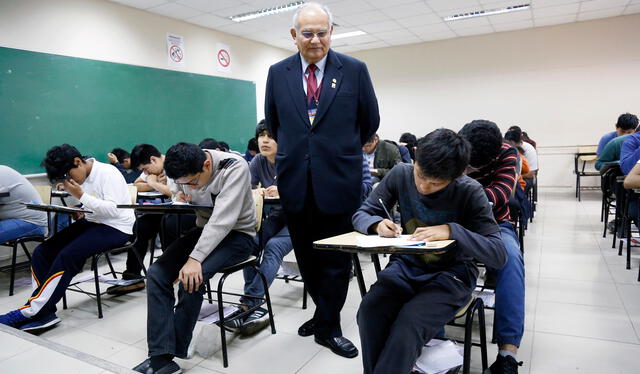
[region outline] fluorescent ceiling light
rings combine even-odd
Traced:
[[[298,1],[283,5],[275,6],[273,7],[260,9],[256,11],[245,13],[240,14],[228,17],[232,20],[236,22],[241,22],[250,20],[265,16],[267,16],[280,13],[294,10],[304,4],[304,1]]]
[[[487,10],[474,11],[465,13],[456,14],[443,18],[445,22],[446,21],[452,21],[471,18],[478,17],[507,13],[529,9],[531,4],[524,4],[520,5],[516,5],[503,8]]]
[[[333,34],[331,37],[332,40],[336,40],[346,38],[364,35],[366,35],[366,33],[362,31],[358,30],[358,31],[349,32],[338,34]]]

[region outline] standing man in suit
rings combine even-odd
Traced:
[[[332,16],[327,7],[316,3],[306,3],[296,10],[290,32],[298,48],[298,53],[271,66],[268,74],[265,103],[266,122],[270,132],[278,143],[276,159],[279,191],[297,260],[307,288],[316,306],[313,318],[302,325],[297,332],[302,336],[314,335],[316,343],[327,347],[340,356],[351,358],[358,356],[357,348],[341,334],[340,313],[346,299],[351,263],[350,254],[312,249],[312,241],[352,231],[351,217],[360,205],[363,161],[361,147],[376,131],[379,125],[379,114],[377,101],[366,65],[362,62],[331,50]]]

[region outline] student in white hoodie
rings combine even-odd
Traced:
[[[81,271],[87,258],[97,253],[125,244],[131,235],[135,217],[132,210],[117,209],[117,204],[129,204],[131,200],[125,180],[121,173],[114,167],[83,156],[74,146],[64,144],[50,149],[42,163],[51,182],[62,180],[64,189],[80,201],[84,207],[92,213],[74,215],[75,222],[38,246],[34,252],[31,262],[33,293],[24,306],[0,316],[0,323],[24,330],[36,330],[51,327],[61,321],[56,315],[56,304],[62,297],[72,278]]]

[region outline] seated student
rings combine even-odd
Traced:
[[[397,147],[385,141],[380,142],[378,134],[374,134],[362,147],[363,152],[363,156],[367,161],[369,165],[369,169],[373,179],[373,184],[377,183],[382,180],[388,171],[394,166],[402,161],[400,153]]]
[[[54,235],[36,248],[32,256],[31,262],[33,293],[25,305],[0,317],[0,323],[24,330],[36,330],[50,327],[61,321],[56,315],[56,304],[63,296],[72,278],[81,271],[87,258],[93,255],[125,244],[130,237],[135,219],[133,211],[129,210],[117,209],[117,204],[128,204],[131,200],[129,191],[122,175],[113,167],[90,158],[83,157],[76,148],[67,144],[50,148],[43,162],[49,180],[64,180],[64,189],[80,201],[86,209],[93,212],[85,215],[75,215],[76,222]]]
[[[608,169],[607,165],[615,164],[619,164],[623,143],[637,130],[634,130],[628,134],[618,136],[611,140],[607,144],[598,156],[598,158],[595,163],[595,168],[601,172],[601,174]]]
[[[254,138],[250,138],[247,144],[247,149],[245,152],[244,158],[249,162],[259,153],[259,148],[257,140]]]
[[[636,163],[640,158],[640,133],[636,132],[629,135],[623,143],[620,153],[620,166],[621,170],[625,175],[629,173]],[[630,128],[629,132],[638,127],[638,117],[632,114],[626,113],[618,117],[617,127],[619,125],[625,128]]]
[[[538,162],[538,157],[537,152],[534,146],[528,142],[520,141],[519,146],[524,150],[523,154],[527,160],[529,168],[532,173],[531,177],[526,177],[524,178],[532,182],[532,178],[536,175],[539,169]],[[513,131],[517,132],[521,139],[523,133],[520,127],[516,126],[511,126],[508,131]]]
[[[128,152],[121,148],[114,148],[111,152],[107,154],[110,163],[117,168],[121,172],[125,179],[128,184],[133,182],[140,176],[141,172],[140,170],[131,167],[131,160],[129,152]]]
[[[518,151],[518,155],[516,171],[516,178],[517,182],[514,187],[513,198],[510,203],[516,204],[516,206],[523,214],[524,221],[528,220],[531,215],[531,206],[526,194],[527,188],[527,183],[525,180],[531,180],[535,176],[534,172],[530,170],[527,159],[524,155],[524,151],[521,147],[523,142],[522,138],[522,134],[515,130],[510,130],[505,133],[504,141],[513,147]],[[511,212],[512,215],[515,212]]]
[[[399,143],[398,144],[405,146],[408,150],[412,161],[415,160],[415,150],[418,141],[415,135],[407,132],[401,135],[399,139]]]
[[[616,130],[608,133],[602,136],[599,142],[596,153],[599,155],[604,149],[607,144],[616,137],[626,135],[634,132],[638,124],[637,118],[634,114],[626,113],[619,116],[615,126]],[[628,168],[630,169],[633,165]]]
[[[221,147],[218,141],[213,138],[205,138],[199,143],[199,147],[202,149],[209,149],[214,150],[221,151]]]
[[[378,274],[378,279],[361,301],[357,316],[363,355],[364,374],[409,373],[426,342],[435,337],[457,312],[469,302],[478,274],[474,258],[498,269],[505,263],[506,255],[500,236],[500,230],[493,217],[490,206],[481,186],[475,181],[463,174],[469,160],[470,148],[468,143],[454,132],[447,129],[438,129],[426,135],[418,142],[415,165],[402,163],[392,169],[353,216],[353,226],[359,232],[387,237],[393,237],[401,233],[412,234],[412,239],[419,241],[456,239],[456,244],[442,253],[423,255],[392,255],[386,268]],[[399,202],[402,222],[401,227],[388,219],[380,200],[388,208]]]
[[[150,358],[133,369],[142,373],[180,373],[180,367],[173,361],[173,357],[186,358],[194,327],[198,318],[205,290],[203,284],[221,269],[246,259],[255,249],[254,239],[256,222],[255,207],[250,187],[250,175],[248,165],[244,159],[235,155],[212,150],[202,150],[196,144],[178,143],[167,150],[164,164],[167,175],[176,182],[178,192],[174,196],[174,201],[189,202],[213,207],[213,211],[198,211],[197,226],[171,244],[158,260],[151,265],[148,276],[148,291],[147,340]],[[178,301],[176,305],[173,284],[179,280]]]
[[[527,132],[523,131],[522,132],[522,137],[523,141],[530,144],[535,148],[537,148],[536,142],[528,136]]]
[[[507,263],[501,270],[487,264],[488,275],[495,275],[496,282],[495,293],[495,335],[499,348],[499,353],[495,362],[490,367],[491,374],[502,373],[517,373],[517,367],[522,364],[517,362],[517,353],[524,331],[525,297],[524,264],[514,226],[510,221],[509,200],[516,182],[517,150],[508,144],[503,142],[501,132],[494,122],[483,120],[474,120],[463,127],[458,133],[471,144],[471,156],[467,175],[477,180],[482,185],[489,200],[493,205],[492,209],[495,219],[499,223],[503,244],[507,251]]]
[[[139,259],[144,259],[146,252],[150,245],[155,245],[155,238],[159,233],[164,220],[164,234],[161,238],[163,248],[169,245],[177,238],[178,234],[176,219],[171,215],[151,214],[144,214],[137,218],[135,227],[136,239],[132,248],[128,250],[126,268],[122,274],[122,280],[138,280],[137,282],[125,285],[115,285],[107,288],[107,293],[113,295],[121,295],[145,289],[144,279],[142,275],[143,266]],[[139,144],[134,147],[131,154],[131,167],[143,171],[139,178],[134,182],[139,191],[148,191],[155,190],[170,198],[172,194],[171,189],[174,182],[164,174],[164,162],[165,156],[161,154],[157,148],[148,144]],[[181,220],[181,226],[193,227],[195,223],[195,216],[185,215]]]
[[[23,203],[29,203],[31,202],[42,203],[42,199],[31,183],[22,175],[13,169],[5,165],[0,165],[0,192],[9,192],[11,196],[5,197],[0,197],[0,243],[28,236],[32,236],[45,235],[47,231],[47,216],[46,212],[27,209]]]
[[[263,243],[258,243],[254,255],[258,255],[261,247],[263,250],[263,254],[260,270],[265,275],[268,285],[272,283],[284,258],[293,248],[285,220],[281,205],[271,206],[267,217],[263,223],[260,237]],[[260,153],[255,156],[249,166],[251,177],[251,185],[253,189],[260,188],[261,193],[266,197],[278,197],[276,166],[275,162],[277,150],[277,144],[270,134],[263,121],[256,126],[256,137],[258,141]],[[240,328],[240,332],[247,335],[253,334],[265,327],[269,324],[267,309],[259,308],[243,319],[231,319],[227,327]],[[265,296],[262,280],[253,268],[245,268],[243,272],[245,281],[244,290],[246,295],[257,297]],[[240,299],[242,307],[236,314],[255,306],[258,300],[250,297],[244,297]]]

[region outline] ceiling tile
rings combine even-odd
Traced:
[[[194,17],[186,19],[187,22],[210,28],[216,28],[220,26],[233,23],[230,19],[226,18],[219,17],[209,13],[205,13]]]
[[[376,41],[378,42],[374,42],[363,44],[356,45],[361,49],[359,50],[364,50],[380,48],[385,48],[391,46],[387,43],[382,41]]]
[[[393,40],[385,40],[389,45],[393,46],[397,46],[409,44],[414,44],[423,42],[423,40],[414,36],[414,37],[409,38],[405,38]]]
[[[502,24],[495,24],[493,25],[493,29],[497,32],[502,32],[507,31],[525,29],[534,27],[533,26],[533,20],[525,20],[527,21],[522,21],[514,23]]]
[[[629,0],[593,0],[591,1],[586,1],[582,2],[580,9],[581,12],[586,12],[598,10],[607,9],[626,6],[629,2]]]
[[[132,7],[143,9],[147,9],[153,7],[170,2],[171,1],[163,0],[111,0],[111,1]]]
[[[423,2],[417,2],[419,3],[414,3],[394,6],[389,8],[383,9],[382,12],[392,18],[400,18],[418,15],[423,14],[433,13],[431,9]]]
[[[403,26],[406,27],[422,26],[432,24],[439,23],[443,22],[442,18],[436,14],[433,13],[429,14],[425,14],[417,16],[410,17],[397,19],[396,21]]]
[[[249,5],[245,4],[241,4],[235,6],[215,11],[215,12],[218,16],[227,17],[228,17],[244,13],[251,12],[256,10],[254,6]]]
[[[190,18],[203,13],[203,12],[179,4],[173,3],[169,3],[161,5],[151,8],[149,8],[148,11],[158,14],[173,18],[179,19],[183,19]]]
[[[252,27],[246,24],[233,22],[233,23],[225,25],[219,26],[216,28],[219,30],[228,33],[241,36],[247,35],[261,31],[260,29]]]
[[[421,40],[426,42],[429,41],[442,40],[454,38],[457,36],[453,31],[449,31],[447,32],[435,32],[430,34],[426,34],[421,36],[420,37]]]
[[[186,6],[193,9],[199,10],[205,12],[210,12],[221,9],[232,7],[236,5],[238,1],[230,0],[217,0],[213,1],[209,0],[174,0],[175,3]]]
[[[485,34],[491,33],[495,30],[490,26],[479,26],[481,27],[468,28],[457,30],[455,30],[455,33],[460,36],[467,36]]]
[[[624,7],[616,7],[618,8],[613,8],[595,11],[589,12],[582,12],[578,14],[578,21],[582,21],[594,19],[604,18],[618,16],[622,14]]]
[[[489,2],[487,1],[481,1],[482,9],[486,10],[490,10],[504,8],[516,5],[523,5],[523,4],[535,2],[536,1],[526,0],[493,0]]]
[[[566,4],[576,3],[580,3],[582,1],[578,0],[532,0],[532,7],[535,8],[541,8],[551,6],[556,6]]]
[[[535,18],[544,17],[549,17],[553,16],[577,14],[579,7],[579,3],[572,4],[566,4],[557,6],[553,6],[541,8],[533,8],[533,14]]]
[[[444,22],[440,22],[442,23],[429,25],[407,28],[419,37],[426,34],[441,33],[446,33],[452,30]]]
[[[476,0],[426,0],[427,5],[437,12],[449,10],[460,9],[464,8],[468,11],[472,11],[481,9],[480,3]]]
[[[387,21],[391,19],[379,10],[375,10],[368,12],[348,15],[340,17],[347,22],[354,26],[376,22]]]
[[[381,40],[388,42],[398,42],[404,39],[409,40],[414,40],[419,38],[411,32],[407,30],[396,30],[394,31],[384,32],[375,34],[375,36]]]
[[[534,18],[534,26],[537,27],[553,25],[568,23],[575,22],[577,19],[577,15],[560,15],[562,16],[557,16],[538,18]]]
[[[381,22],[363,25],[358,26],[358,28],[368,33],[374,33],[392,30],[396,30],[404,28],[401,25],[394,21],[385,21]]]
[[[627,6],[623,14],[627,15],[628,14],[640,13],[640,3],[636,4]]]
[[[424,3],[422,0],[395,0],[391,1],[387,0],[366,0],[370,5],[374,7],[379,9],[383,9],[393,7],[400,5],[419,2]]]
[[[347,15],[357,14],[372,11],[376,9],[364,0],[350,0],[348,1],[343,1],[337,2],[328,6],[333,15],[336,16],[343,17]]]
[[[522,10],[509,13],[494,15],[488,17],[491,23],[491,24],[512,23],[519,21],[529,20],[533,18],[531,10],[527,9],[528,10]]]
[[[375,37],[376,36],[368,35],[363,35],[361,36],[351,37],[334,41],[332,41],[332,44],[339,45],[352,45],[366,43],[374,42],[380,40]]]

